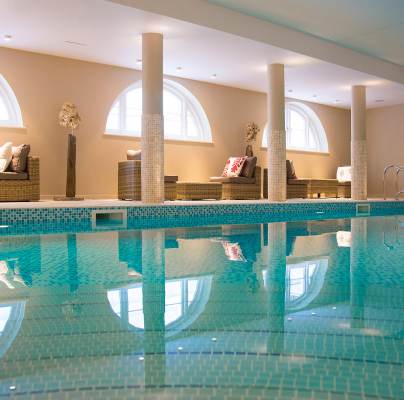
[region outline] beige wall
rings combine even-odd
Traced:
[[[58,111],[65,101],[74,102],[78,107],[83,121],[77,133],[78,152],[77,159],[77,193],[89,197],[116,197],[117,185],[117,162],[124,159],[128,148],[140,148],[140,139],[108,136],[104,134],[108,112],[114,100],[122,90],[141,77],[141,73],[135,70],[51,56],[0,48],[0,72],[11,85],[21,106],[26,132],[14,132],[10,130],[0,129],[0,143],[10,139],[14,144],[31,143],[33,153],[41,158],[41,193],[44,197],[64,194],[66,162],[66,132],[58,126]],[[165,173],[179,175],[181,180],[207,180],[209,176],[220,174],[227,156],[241,154],[244,150],[243,136],[245,124],[255,120],[262,128],[266,121],[266,94],[184,79],[176,79],[190,90],[198,99],[206,111],[212,130],[214,144],[183,143],[167,141],[165,147]],[[295,163],[298,176],[323,177],[335,177],[337,166],[349,163],[350,111],[308,103],[318,115],[328,136],[330,155],[320,155],[291,152],[287,154]],[[255,146],[262,165],[266,165],[266,153],[260,149],[261,136]]]
[[[379,108],[368,110],[367,115],[368,153],[368,192],[370,197],[379,197],[383,195],[383,183],[382,179],[384,167],[390,164],[397,164],[404,165],[404,104],[396,106]],[[388,196],[394,196],[394,172],[391,170],[388,179]],[[401,176],[401,188],[404,189],[404,171]]]

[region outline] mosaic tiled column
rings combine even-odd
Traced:
[[[351,165],[352,171],[351,194],[352,199],[357,200],[362,200],[367,199],[367,151],[366,128],[366,88],[363,86],[352,86],[352,93],[351,120]]]
[[[268,146],[267,150],[268,158],[268,197],[269,201],[286,201],[286,143],[285,120],[285,107],[284,84],[284,66],[281,64],[270,64],[268,68],[269,91],[268,96],[268,123],[269,129]]]
[[[364,325],[365,302],[367,273],[367,264],[368,260],[367,253],[367,218],[353,218],[351,221],[351,237],[350,260],[350,302],[351,324],[351,328],[362,328]]]
[[[284,329],[285,307],[285,285],[286,263],[286,223],[271,223],[268,227],[268,267],[266,277],[266,284],[268,295],[268,326],[269,332],[267,342],[267,352],[282,352],[284,348]]]
[[[145,385],[162,385],[165,381],[165,366],[166,362],[165,357],[165,235],[164,230],[144,230],[142,233],[142,280],[144,328],[145,360]]]
[[[141,174],[142,196],[142,202],[147,203],[162,203],[164,200],[164,141],[163,106],[163,35],[156,33],[144,33],[142,36],[142,64],[143,68],[142,77],[142,112],[141,159],[142,165]]]

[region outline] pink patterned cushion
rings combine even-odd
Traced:
[[[224,177],[235,177],[239,176],[242,170],[244,163],[247,158],[248,157],[245,156],[241,157],[230,157],[227,161],[224,168],[222,175]]]
[[[240,261],[245,262],[246,260],[238,243],[231,243],[227,241],[222,241],[222,243],[227,259],[231,261]]]

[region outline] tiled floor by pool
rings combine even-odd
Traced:
[[[112,230],[80,233],[14,234],[0,236],[0,398],[39,399],[386,399],[403,399],[404,303],[404,215],[379,217],[210,226],[186,228]]]

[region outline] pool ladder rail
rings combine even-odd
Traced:
[[[404,170],[404,166],[402,165],[391,164],[387,166],[386,166],[384,170],[383,177],[383,191],[385,201],[386,199],[386,180],[387,172],[391,169],[395,168],[396,173],[395,176],[395,191],[396,189],[395,199],[398,200],[401,194],[404,194],[404,189],[400,189],[399,186],[399,176],[402,170],[403,172]]]

